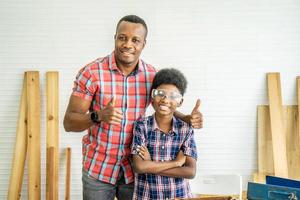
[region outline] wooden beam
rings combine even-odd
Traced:
[[[273,150],[272,143],[272,138],[271,131],[269,106],[265,105],[260,105],[258,106],[257,107],[257,124],[258,154],[258,173],[262,173],[263,174],[267,173],[274,174]]]
[[[299,147],[300,145],[300,76],[298,76],[297,79],[297,94],[298,110],[298,137]]]
[[[15,200],[20,199],[21,195],[22,182],[23,178],[25,162],[26,159],[27,147],[27,102],[26,97],[27,99],[26,84],[26,72],[24,75],[22,94],[21,94],[19,110],[19,115],[17,128],[16,135],[16,141],[14,151],[14,156],[12,160],[12,165],[10,179],[8,191],[8,200]]]
[[[287,146],[286,147],[288,163],[288,170],[289,178],[296,179],[300,179],[300,146],[298,142],[298,118],[299,120],[298,111],[298,106],[292,105],[287,106],[283,106],[283,123]],[[260,105],[258,108],[258,172],[263,174],[274,175],[273,155],[272,138],[270,120],[269,106]]]
[[[286,137],[287,146],[286,147],[288,163],[288,172],[289,178],[296,179],[300,179],[300,150],[298,130],[298,118],[299,120],[298,111],[298,106],[292,105],[288,106],[284,106],[283,108],[284,114],[283,112],[284,120],[284,130]]]
[[[27,115],[28,123],[27,127],[28,143],[28,199],[33,200],[37,200],[41,199],[41,163],[40,140],[40,97],[39,76],[39,72],[33,71],[35,72],[26,72],[27,76],[27,100],[28,110]]]
[[[50,147],[48,148],[47,149],[47,167],[48,171],[47,178],[47,189],[48,187],[47,194],[47,199],[52,200],[56,199],[55,198],[55,155],[54,147]]]
[[[264,173],[255,172],[253,175],[253,182],[260,183],[264,183],[265,185],[266,181],[266,175],[269,175]]]
[[[288,164],[286,150],[286,138],[284,133],[283,122],[282,99],[281,95],[280,74],[278,73],[268,73],[267,75],[268,93],[270,109],[271,132],[272,134],[273,154],[275,175],[282,177],[288,177]]]
[[[66,150],[66,159],[67,163],[66,168],[66,182],[65,186],[66,184],[65,196],[65,200],[70,200],[70,189],[71,173],[71,149],[69,146]]]
[[[58,72],[47,72],[46,75],[46,125],[47,129],[46,144],[46,148],[53,148],[53,156],[55,157],[49,159],[48,150],[47,153],[47,165],[46,163],[47,168],[46,171],[47,175],[46,184],[46,200],[53,199],[58,199],[58,180],[59,158],[58,154],[59,146],[59,93],[59,76]],[[50,198],[50,187],[52,187],[54,193],[52,198]],[[52,167],[52,163],[48,164],[53,158],[53,168],[48,167]],[[48,175],[53,173],[53,177]],[[52,169],[53,172],[48,170]],[[51,186],[50,182],[53,184]]]

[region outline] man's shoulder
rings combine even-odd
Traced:
[[[147,63],[143,60],[141,58],[141,60],[146,71],[151,72],[157,73],[155,72],[157,72],[156,68],[152,65],[148,63]]]
[[[97,76],[97,75],[99,72],[99,70],[104,70],[109,68],[108,59],[108,57],[100,57],[102,58],[98,58],[87,64],[79,70],[77,77],[81,77],[82,75],[86,77],[89,76]]]
[[[101,57],[94,60],[87,64],[84,68],[86,68],[92,70],[102,68],[108,67],[109,63],[109,56],[104,56],[106,57]]]

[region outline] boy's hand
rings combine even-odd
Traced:
[[[186,121],[192,125],[194,129],[199,129],[203,127],[203,118],[202,114],[199,110],[200,105],[201,103],[200,99],[198,99],[195,106],[192,111],[191,114],[186,116]]]
[[[177,167],[181,167],[185,162],[186,161],[186,157],[181,149],[177,155],[176,159],[175,160]]]
[[[137,150],[139,156],[144,160],[151,160],[151,157],[149,152],[146,146],[142,145],[143,146],[137,146],[136,150]]]

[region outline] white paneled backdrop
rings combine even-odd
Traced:
[[[1,71],[0,104],[0,199],[6,199],[11,165],[14,147],[19,105],[24,71],[31,70],[40,70],[42,104],[41,135],[42,159],[42,198],[45,200],[45,71],[57,70],[60,74],[60,166],[59,171],[60,199],[64,199],[65,181],[65,147],[72,147],[72,164],[71,199],[81,199],[81,138],[84,133],[65,133],[62,122],[75,76],[80,68],[91,61],[112,52],[114,45],[113,37],[117,21],[123,16],[129,14],[136,14],[145,19],[149,28],[147,44],[142,56],[144,60],[158,68],[175,67],[184,72],[189,82],[184,104],[180,111],[187,113],[191,111],[198,97],[202,100],[201,110],[205,117],[204,129],[195,131],[199,158],[197,164],[197,174],[229,174],[238,173],[244,176],[244,190],[252,174],[257,168],[256,105],[268,103],[267,99],[265,73],[273,71],[281,72],[283,104],[296,104],[296,76],[300,74],[300,0],[188,0],[144,1],[140,0],[116,1],[99,1],[19,0],[1,0],[0,5],[0,67]],[[22,192],[22,199],[27,199],[27,170],[26,168]]]

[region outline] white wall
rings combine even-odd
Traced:
[[[44,200],[45,190],[45,71],[57,70],[60,72],[60,144],[61,150],[60,183],[60,199],[64,198],[65,165],[64,148],[68,146],[72,147],[72,199],[81,199],[81,138],[84,133],[66,133],[63,128],[62,121],[75,76],[78,70],[90,61],[110,53],[113,49],[113,37],[117,20],[127,14],[136,14],[144,18],[149,28],[148,42],[142,56],[145,60],[158,68],[175,67],[183,71],[188,78],[189,83],[185,101],[181,111],[186,113],[191,111],[198,96],[202,101],[201,110],[205,117],[204,129],[196,130],[196,137],[199,156],[197,174],[220,173],[224,174],[241,173],[246,182],[257,168],[256,115],[256,105],[267,104],[266,84],[265,77],[266,72],[277,71],[281,72],[283,104],[296,104],[295,76],[300,75],[300,1],[294,0],[191,0],[143,1],[139,0],[117,1],[87,1],[3,0],[0,3],[0,67],[1,71],[0,104],[0,199],[6,199],[11,164],[15,140],[16,126],[24,70],[39,70],[41,78],[42,112],[42,192]],[[26,170],[23,187],[23,199],[27,199],[27,174]]]

